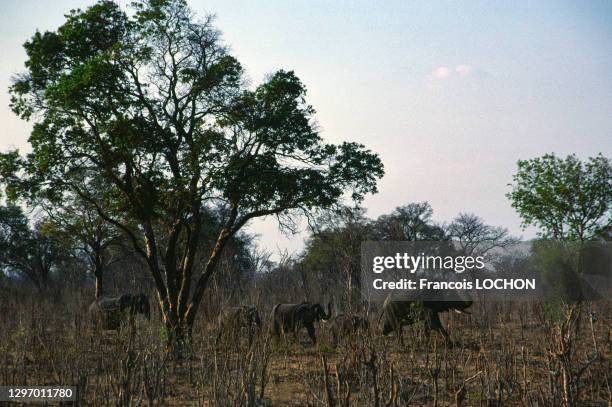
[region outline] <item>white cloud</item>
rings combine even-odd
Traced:
[[[445,66],[440,66],[435,69],[430,73],[430,77],[439,80],[444,80],[449,79],[453,77],[467,77],[471,76],[476,72],[470,65],[464,64],[459,64],[453,68]]]
[[[458,75],[465,77],[465,76],[469,76],[472,74],[472,70],[471,66],[462,64],[456,66],[455,71]]]
[[[439,79],[445,79],[450,77],[452,72],[450,71],[452,70],[445,66],[440,66],[433,71],[432,74],[433,77]]]

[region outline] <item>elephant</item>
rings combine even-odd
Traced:
[[[89,307],[89,312],[94,328],[100,328],[104,330],[118,330],[123,322],[127,321],[131,324],[134,320],[135,314],[142,314],[150,321],[150,305],[147,295],[141,293],[136,295],[126,294],[116,297],[101,297],[95,300]]]
[[[278,337],[282,334],[284,335],[292,331],[295,340],[298,341],[298,332],[302,327],[306,328],[313,345],[316,345],[316,333],[314,325],[314,321],[325,321],[330,319],[331,315],[331,303],[328,304],[328,310],[327,314],[319,303],[304,302],[299,304],[292,304],[286,303],[277,304],[273,309],[271,317],[271,329],[274,336]]]
[[[420,320],[425,320],[428,329],[438,331],[444,338],[447,346],[452,346],[453,344],[448,333],[443,327],[439,317],[439,313],[453,310],[459,313],[469,314],[465,309],[471,306],[474,301],[468,300],[440,301],[398,301],[387,298],[384,303],[383,307],[379,320],[383,318],[382,334],[386,336],[391,332],[395,331],[399,341],[403,346],[402,330],[403,326],[412,324]]]
[[[242,331],[246,331],[249,343],[250,345],[255,334],[261,327],[261,321],[259,313],[256,307],[252,306],[236,306],[223,309],[218,318],[219,326],[219,331],[217,337],[217,341],[224,335],[240,334]]]
[[[358,315],[340,314],[330,319],[328,324],[333,346],[336,347],[340,337],[345,337],[369,330],[369,322],[367,318]]]

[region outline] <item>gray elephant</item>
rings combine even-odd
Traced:
[[[369,321],[364,317],[356,315],[340,314],[328,320],[328,325],[333,346],[336,347],[340,338],[347,337],[367,331],[369,328]]]
[[[395,332],[400,343],[403,344],[402,331],[403,326],[412,324],[418,321],[425,321],[426,325],[429,330],[434,330],[442,334],[448,347],[453,345],[449,335],[442,325],[439,317],[439,313],[453,310],[460,313],[470,314],[464,310],[471,306],[473,302],[469,300],[439,301],[398,301],[387,299],[384,303],[380,317],[383,321],[382,331],[383,335],[387,335],[392,332]]]
[[[321,305],[317,303],[304,302],[299,304],[277,304],[273,309],[271,317],[271,329],[274,336],[278,337],[282,334],[285,335],[289,333],[293,334],[295,340],[298,341],[298,333],[301,328],[306,328],[313,345],[316,345],[316,332],[313,322],[330,319],[331,315],[331,303],[328,304],[328,312],[326,313]]]
[[[217,339],[218,341],[223,335],[228,336],[238,334],[246,333],[249,344],[252,343],[253,337],[261,327],[261,321],[259,313],[256,307],[252,306],[234,306],[223,309],[218,318],[219,328]]]
[[[116,297],[101,297],[95,300],[89,307],[89,313],[95,329],[112,330],[118,330],[122,323],[128,322],[133,324],[134,318],[137,314],[143,314],[149,321],[150,317],[150,304],[147,296],[141,293],[136,295],[126,294]]]

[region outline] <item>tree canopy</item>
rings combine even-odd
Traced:
[[[541,157],[519,161],[517,173],[513,177],[512,191],[507,195],[521,218],[524,226],[532,225],[538,227],[543,238],[582,240],[592,239],[606,229],[612,227],[612,165],[609,159],[600,154],[583,162],[572,154],[563,159],[549,153]]]

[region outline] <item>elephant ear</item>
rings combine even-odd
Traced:
[[[311,312],[316,316],[321,314],[320,313],[322,312],[322,307],[317,303],[313,304],[311,304],[310,308]]]

